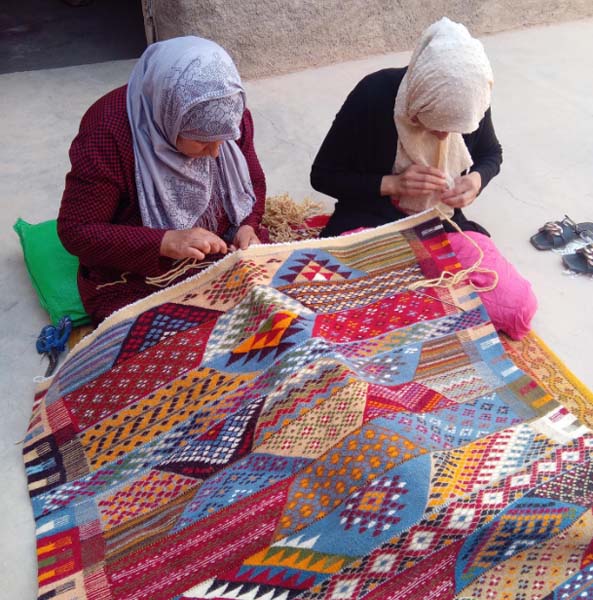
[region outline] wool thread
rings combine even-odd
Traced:
[[[438,278],[420,280],[409,285],[408,288],[414,291],[420,288],[440,287],[445,288],[450,288],[469,278],[472,273],[480,273],[492,275],[493,281],[490,285],[482,286],[477,285],[469,279],[469,284],[476,292],[486,292],[494,290],[497,286],[499,281],[498,273],[495,270],[479,266],[484,258],[484,253],[478,244],[469,236],[453,221],[437,208],[441,220],[445,220],[450,224],[477,249],[479,256],[475,263],[471,266],[453,273],[449,271],[443,271]]]

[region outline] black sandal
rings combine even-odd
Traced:
[[[580,273],[593,274],[593,243],[590,243],[576,251],[575,253],[566,255],[562,257],[563,262],[566,267],[573,271]]]
[[[590,222],[576,223],[566,215],[562,221],[550,221],[544,224],[535,235],[530,238],[531,243],[537,250],[547,250],[564,247],[570,242],[579,238],[587,242],[593,242],[593,223]]]

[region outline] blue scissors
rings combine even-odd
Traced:
[[[69,316],[64,316],[59,321],[57,326],[51,325],[44,326],[39,335],[36,342],[36,348],[38,353],[48,356],[49,364],[45,374],[45,378],[52,375],[58,363],[59,354],[64,351],[68,339],[72,329],[72,322]]]

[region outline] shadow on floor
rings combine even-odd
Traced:
[[[146,46],[141,0],[91,0],[87,5],[71,6],[64,0],[3,0],[0,4],[0,73],[46,69],[124,59],[138,58]]]

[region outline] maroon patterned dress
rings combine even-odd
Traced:
[[[80,259],[78,285],[84,307],[96,324],[116,310],[160,289],[146,284],[145,278],[162,275],[175,266],[173,260],[160,256],[160,244],[166,230],[147,228],[142,225],[135,180],[135,165],[132,136],[126,109],[126,85],[108,93],[91,106],[82,119],[79,131],[70,148],[71,171],[66,175],[66,183],[58,218],[58,234],[66,249]],[[241,223],[252,225],[262,242],[268,241],[267,231],[260,227],[265,205],[266,184],[265,178],[253,145],[253,121],[249,111],[245,110],[241,124],[241,136],[237,143],[246,158],[256,198],[252,213]],[[215,233],[222,236],[231,224],[224,215]],[[124,273],[127,282],[101,288],[103,284],[121,280]],[[210,262],[214,257],[210,255],[205,259]],[[196,273],[191,270],[185,277]]]

